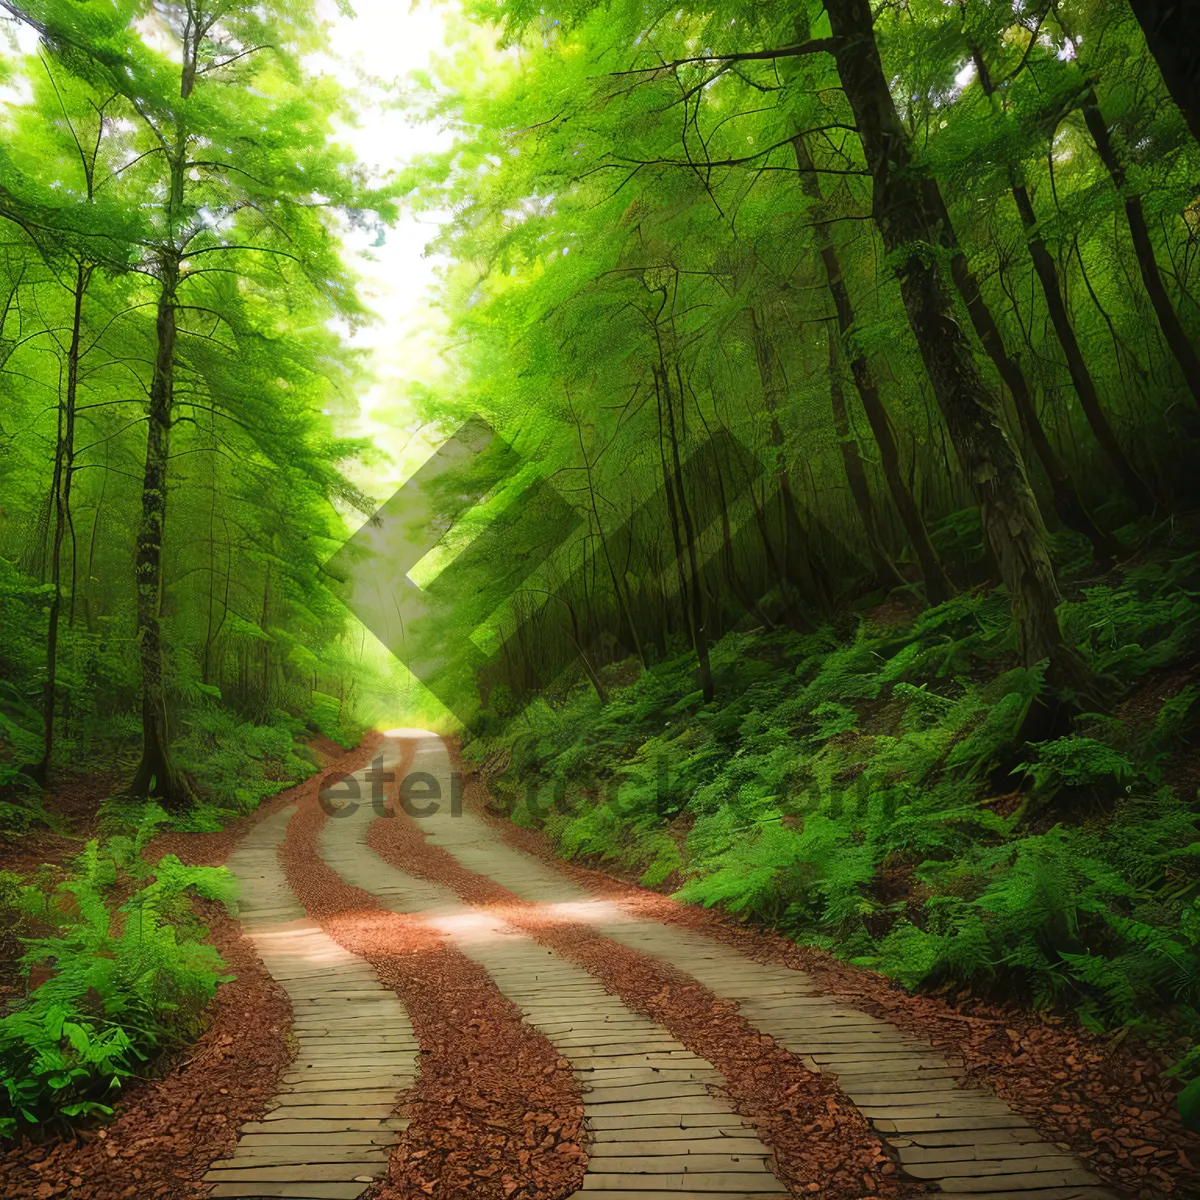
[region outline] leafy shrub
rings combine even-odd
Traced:
[[[1122,785],[1135,776],[1135,769],[1128,759],[1108,745],[1091,737],[1069,736],[1041,743],[1031,743],[1037,755],[1019,768],[1031,779],[1035,788],[1040,791],[1057,786],[1079,787],[1097,783],[1111,783]]]
[[[147,839],[156,821],[148,820],[131,845],[118,844],[115,855],[92,840],[77,861],[72,876],[52,889],[31,885],[9,886],[7,903],[55,927],[54,934],[29,940],[23,965],[48,964],[53,971],[20,1008],[0,1019],[0,1080],[9,1101],[0,1120],[0,1135],[13,1135],[24,1123],[111,1113],[107,1100],[152,1054],[182,1043],[197,1033],[205,1008],[222,979],[222,964],[215,950],[199,941],[204,932],[190,915],[187,893],[232,903],[233,880],[223,868],[186,868],[172,855],[160,860],[148,881],[114,912],[105,896],[138,841]]]

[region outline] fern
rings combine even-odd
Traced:
[[[29,940],[23,964],[50,962],[53,973],[18,1010],[0,1019],[0,1083],[7,1093],[11,1115],[0,1117],[0,1135],[11,1135],[22,1125],[55,1117],[89,1116],[112,1111],[104,1101],[155,1052],[194,1036],[223,973],[217,951],[198,940],[204,933],[186,913],[188,892],[232,904],[235,898],[232,877],[222,868],[188,868],[169,855],[154,868],[152,880],[128,898],[117,921],[103,894],[116,879],[116,862],[92,840],[75,862],[75,873],[50,894],[31,886],[7,889],[8,902],[36,910],[40,918],[58,925],[56,934]]]
[[[579,689],[557,704],[535,702],[476,751],[508,754],[514,820],[543,825],[564,854],[594,856],[639,873],[651,887],[681,876],[680,899],[727,909],[886,972],[913,988],[953,981],[1077,1013],[1091,1027],[1200,1032],[1200,905],[1194,884],[1200,841],[1195,804],[1162,785],[1167,763],[1192,737],[1197,690],[1187,687],[1134,731],[1117,719],[1088,718],[1075,733],[1019,746],[1032,706],[1046,693],[1045,666],[1011,667],[1012,629],[1004,594],[970,590],[924,612],[906,629],[877,630],[865,622],[840,640],[828,627],[812,633],[731,634],[711,648],[719,702],[699,705],[686,655],[657,664],[601,705],[593,690]],[[1064,607],[1064,628],[1094,661],[1114,670],[1113,688],[1133,683],[1147,665],[1198,644],[1196,587],[1200,558],[1136,565],[1110,586],[1091,588]],[[1017,796],[994,795],[1015,762],[1011,785],[1035,793],[1046,828],[1024,828]],[[1062,806],[1058,815],[1080,823],[1047,823],[1056,794],[1103,797],[1104,804]],[[541,803],[530,805],[518,788],[533,777],[543,784]]]

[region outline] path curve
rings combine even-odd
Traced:
[[[501,841],[485,821],[461,807],[444,804],[417,822],[429,843],[450,853],[464,868],[493,880],[523,900],[534,902],[559,919],[588,922],[602,936],[658,959],[697,980],[717,996],[736,1002],[740,1015],[821,1072],[832,1074],[886,1144],[895,1149],[906,1173],[962,1200],[1113,1200],[1113,1196],[1077,1158],[1042,1140],[1030,1124],[990,1091],[960,1087],[961,1065],[885,1021],[823,996],[804,972],[756,961],[701,934],[628,914],[616,903],[599,901],[542,861]],[[426,731],[408,730],[416,746],[411,770],[437,778],[443,797],[452,795],[451,763],[443,739]]]
[[[606,992],[592,975],[541,946],[491,912],[464,904],[447,888],[404,872],[385,862],[366,843],[376,813],[370,804],[348,805],[323,825],[321,856],[347,883],[371,893],[394,912],[414,914],[487,970],[497,987],[566,1058],[585,1089],[585,1117],[592,1137],[581,1200],[657,1200],[658,1196],[711,1195],[763,1200],[788,1191],[770,1170],[768,1150],[725,1100],[711,1094],[705,1084],[720,1082],[720,1074],[655,1023]],[[390,738],[384,746],[382,768],[390,772],[402,760],[397,739]],[[450,779],[440,778],[442,797],[450,796]],[[427,771],[427,763],[413,763],[412,773]]]
[[[757,961],[702,934],[637,916],[617,902],[596,900],[550,864],[505,843],[488,823],[461,806],[444,741],[425,731],[403,730],[384,738],[380,751],[385,772],[409,762],[409,776],[424,775],[409,804],[428,843],[446,852],[463,868],[532,906],[533,921],[465,900],[440,881],[399,869],[371,849],[371,827],[384,810],[370,801],[373,770],[356,772],[363,799],[334,813],[320,828],[320,858],[347,884],[372,894],[384,908],[412,916],[487,971],[496,987],[559,1052],[583,1087],[589,1158],[578,1200],[677,1200],[680,1196],[764,1200],[790,1191],[775,1173],[770,1150],[721,1092],[722,1075],[656,1020],[607,990],[586,958],[573,962],[574,945],[543,937],[537,924],[587,925],[601,938],[657,962],[736,1006],[737,1015],[815,1072],[831,1075],[912,1178],[958,1200],[1114,1200],[1077,1159],[1040,1140],[1034,1128],[990,1092],[961,1086],[963,1066],[887,1022],[829,999],[804,972]],[[354,1200],[381,1177],[408,1122],[394,1115],[398,1099],[417,1080],[417,1041],[402,1002],[366,961],[344,948],[303,912],[278,858],[294,807],[273,814],[254,828],[227,862],[242,886],[242,929],[291,1000],[296,1054],[272,1108],[262,1120],[243,1126],[234,1154],[205,1175],[215,1197]],[[453,886],[466,888],[472,876],[461,872]]]

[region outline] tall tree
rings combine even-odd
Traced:
[[[1169,92],[1183,114],[1195,139],[1200,142],[1200,75],[1197,71],[1195,49],[1198,33],[1196,15],[1192,6],[1183,0],[1130,0],[1130,6],[1144,34],[1148,47],[1156,59]]]
[[[73,598],[77,560],[72,505],[80,376],[87,350],[85,304],[97,268],[113,273],[123,271],[128,248],[137,238],[136,222],[115,197],[97,205],[97,188],[115,179],[110,146],[116,94],[101,95],[42,55],[32,82],[32,103],[19,112],[15,130],[20,162],[7,157],[0,186],[0,215],[27,234],[31,249],[49,273],[56,297],[37,301],[40,312],[45,304],[56,319],[40,331],[59,359],[53,460],[48,501],[48,572],[51,591],[47,617],[45,681],[42,690],[42,755],[27,771],[38,783],[46,784],[55,747],[60,630],[65,592]],[[64,588],[65,541],[70,532],[70,588]],[[52,163],[53,178],[37,178]]]
[[[936,397],[970,485],[979,503],[985,535],[1012,599],[1022,657],[1029,662],[1047,659],[1061,684],[1080,684],[1079,664],[1062,636],[1055,611],[1061,597],[1046,545],[1045,530],[1019,454],[1000,422],[996,399],[983,382],[962,329],[955,318],[952,297],[931,255],[920,247],[952,246],[952,235],[928,208],[927,191],[914,167],[910,139],[898,117],[875,41],[872,14],[868,0],[829,0],[826,6],[835,39],[833,51],[841,82],[854,115],[875,190],[874,211],[886,248],[896,258],[896,271],[905,308]]]
[[[1045,240],[1032,198],[1020,167],[1008,166],[1009,188],[1023,227],[1031,260],[1042,289],[1052,324],[1066,359],[1068,370],[1078,399],[1095,437],[1116,470],[1130,496],[1143,511],[1153,511],[1156,501],[1153,493],[1133,464],[1117,436],[1103,408],[1095,381],[1085,359],[1065,298],[1055,258]],[[980,44],[972,41],[970,50],[979,83],[989,101],[996,105],[996,88],[989,63]]]
[[[135,552],[134,618],[141,680],[142,756],[131,789],[178,805],[192,794],[172,755],[173,715],[190,666],[166,628],[180,605],[169,593],[169,567],[187,556],[191,514],[176,514],[168,537],[168,497],[185,482],[172,465],[197,453],[233,461],[233,475],[256,479],[261,509],[281,472],[292,477],[277,506],[292,518],[316,518],[315,498],[336,496],[369,511],[370,505],[333,464],[361,447],[328,437],[314,417],[334,376],[345,374],[344,357],[319,326],[332,313],[355,322],[361,315],[333,230],[334,211],[389,211],[386,194],[364,187],[349,156],[328,135],[342,95],[332,82],[308,79],[298,63],[315,38],[315,17],[306,5],[124,4],[101,12],[79,0],[47,0],[11,9],[38,30],[50,54],[100,93],[119,96],[134,140],[119,168],[120,186],[145,228],[125,249],[126,263],[145,289],[132,308],[155,312],[149,355],[108,353],[112,364],[123,363],[145,390],[144,443]],[[250,528],[253,545],[235,550],[256,576],[257,616],[239,618],[244,636],[260,642],[261,671],[253,689],[243,675],[241,692],[263,691],[267,708],[279,664],[268,648],[281,572],[271,567],[280,529]],[[301,549],[299,559],[315,575],[314,545]],[[205,688],[210,672],[215,626],[205,647]],[[223,522],[227,531],[235,519],[226,500]],[[174,42],[175,53],[154,48]]]

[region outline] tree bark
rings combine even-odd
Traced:
[[[65,394],[59,406],[54,472],[53,476],[54,526],[51,561],[51,582],[53,590],[48,617],[47,640],[47,675],[43,690],[43,747],[41,760],[29,773],[41,786],[47,782],[53,751],[56,715],[57,659],[62,603],[62,545],[70,514],[71,490],[74,467],[74,440],[83,304],[90,281],[92,269],[79,259],[76,264],[71,333],[67,353],[67,373]]]
[[[1052,676],[1058,686],[1082,687],[1089,682],[1086,669],[1064,640],[1055,612],[1061,597],[1047,550],[1045,529],[1021,459],[1000,421],[998,400],[983,383],[967,339],[955,317],[953,301],[935,265],[936,256],[923,249],[940,237],[947,250],[953,248],[953,235],[928,208],[923,187],[913,165],[909,139],[895,109],[874,38],[872,13],[868,0],[826,0],[836,44],[834,52],[843,88],[853,111],[874,186],[874,212],[887,250],[895,259],[903,303],[934,392],[967,479],[980,506],[983,529],[1012,602],[1020,656],[1026,664],[1048,659]]]
[[[1130,0],[1130,6],[1144,34],[1148,47],[1158,64],[1168,91],[1182,113],[1194,137],[1200,142],[1200,73],[1197,69],[1197,45],[1200,38],[1195,6],[1185,0]]]
[[[660,453],[676,551],[677,568],[681,593],[681,602],[693,647],[697,655],[699,680],[705,702],[713,700],[714,690],[696,549],[696,533],[684,487],[669,369],[661,354],[660,342],[660,363],[655,369],[656,390],[659,406]],[[666,429],[671,449],[671,465],[669,471],[662,449],[663,426],[662,415],[664,407],[667,415]],[[686,553],[688,568],[686,579],[683,567],[683,557]]]
[[[850,426],[843,387],[837,334],[831,329],[827,331],[830,379],[830,399],[834,426],[850,491],[863,523],[873,568],[880,582],[889,582],[904,587],[907,583],[884,548],[879,534],[867,479],[857,443]]]
[[[1125,168],[1114,147],[1094,89],[1090,89],[1083,103],[1083,116],[1098,153],[1122,199],[1141,276],[1165,339],[1183,375],[1194,401],[1200,406],[1200,357],[1185,332],[1168,295],[1156,259],[1140,196],[1128,191]]]
[[[978,338],[1012,397],[1024,435],[1032,446],[1048,479],[1055,511],[1064,526],[1085,536],[1092,545],[1094,558],[1103,563],[1114,559],[1119,549],[1117,543],[1098,527],[1088,512],[1064,463],[1051,444],[1035,408],[1024,373],[1005,348],[1002,336],[964,254],[956,243],[951,260],[951,273]],[[929,182],[926,186],[926,201],[943,222],[947,230],[953,229],[950,215],[936,186]],[[972,47],[972,56],[983,91],[990,97],[994,89],[987,64],[979,47]]]
[[[1088,512],[1064,463],[1051,444],[1034,406],[1024,374],[1017,363],[1007,352],[993,315],[983,299],[977,279],[970,270],[965,256],[956,245],[951,258],[952,279],[962,298],[976,334],[1012,397],[1022,429],[1044,469],[1050,486],[1055,512],[1065,526],[1087,537],[1098,561],[1110,561],[1119,551],[1117,543],[1098,527]],[[948,230],[953,228],[940,193],[934,185],[926,188],[931,210],[938,214]]]
[[[774,344],[752,309],[751,323],[756,363],[758,369],[764,404],[768,414],[771,445],[775,459],[773,466],[779,494],[784,533],[781,563],[771,541],[766,515],[756,504],[756,519],[764,547],[788,604],[789,616],[795,621],[800,619],[799,605],[792,604],[789,593],[793,588],[800,597],[806,594],[821,610],[828,611],[832,602],[830,594],[814,564],[808,549],[809,536],[800,516],[784,451],[785,437],[778,418],[778,410],[786,392]]]
[[[173,380],[176,334],[176,307],[175,290],[178,280],[178,260],[168,254],[162,264],[162,279],[156,317],[157,348],[149,399],[147,440],[142,493],[142,514],[136,541],[135,573],[136,589],[136,617],[142,678],[142,709],[143,741],[142,756],[130,790],[136,795],[160,797],[167,805],[178,807],[187,801],[191,791],[174,765],[170,751],[170,729],[164,685],[161,621],[163,541],[166,515],[167,479],[173,400]]]
[[[851,361],[851,372],[880,453],[880,460],[888,487],[922,572],[928,601],[935,605],[949,598],[954,590],[929,537],[923,518],[904,479],[890,420],[869,364],[863,354],[857,353]],[[827,284],[834,302],[840,336],[845,337],[853,326],[855,317],[838,256],[825,222],[824,203],[814,164],[803,137],[795,135],[793,145],[802,191],[814,201],[818,217],[814,230]]]
[[[615,598],[628,628],[635,652],[643,667],[649,666],[629,600],[626,580],[618,577],[612,558],[603,523],[597,505],[593,474],[593,464],[584,442],[582,424],[575,411],[573,403],[568,392],[567,399],[576,428],[578,441],[586,473],[589,497],[589,503]],[[634,533],[631,522],[627,537],[632,542]]]

